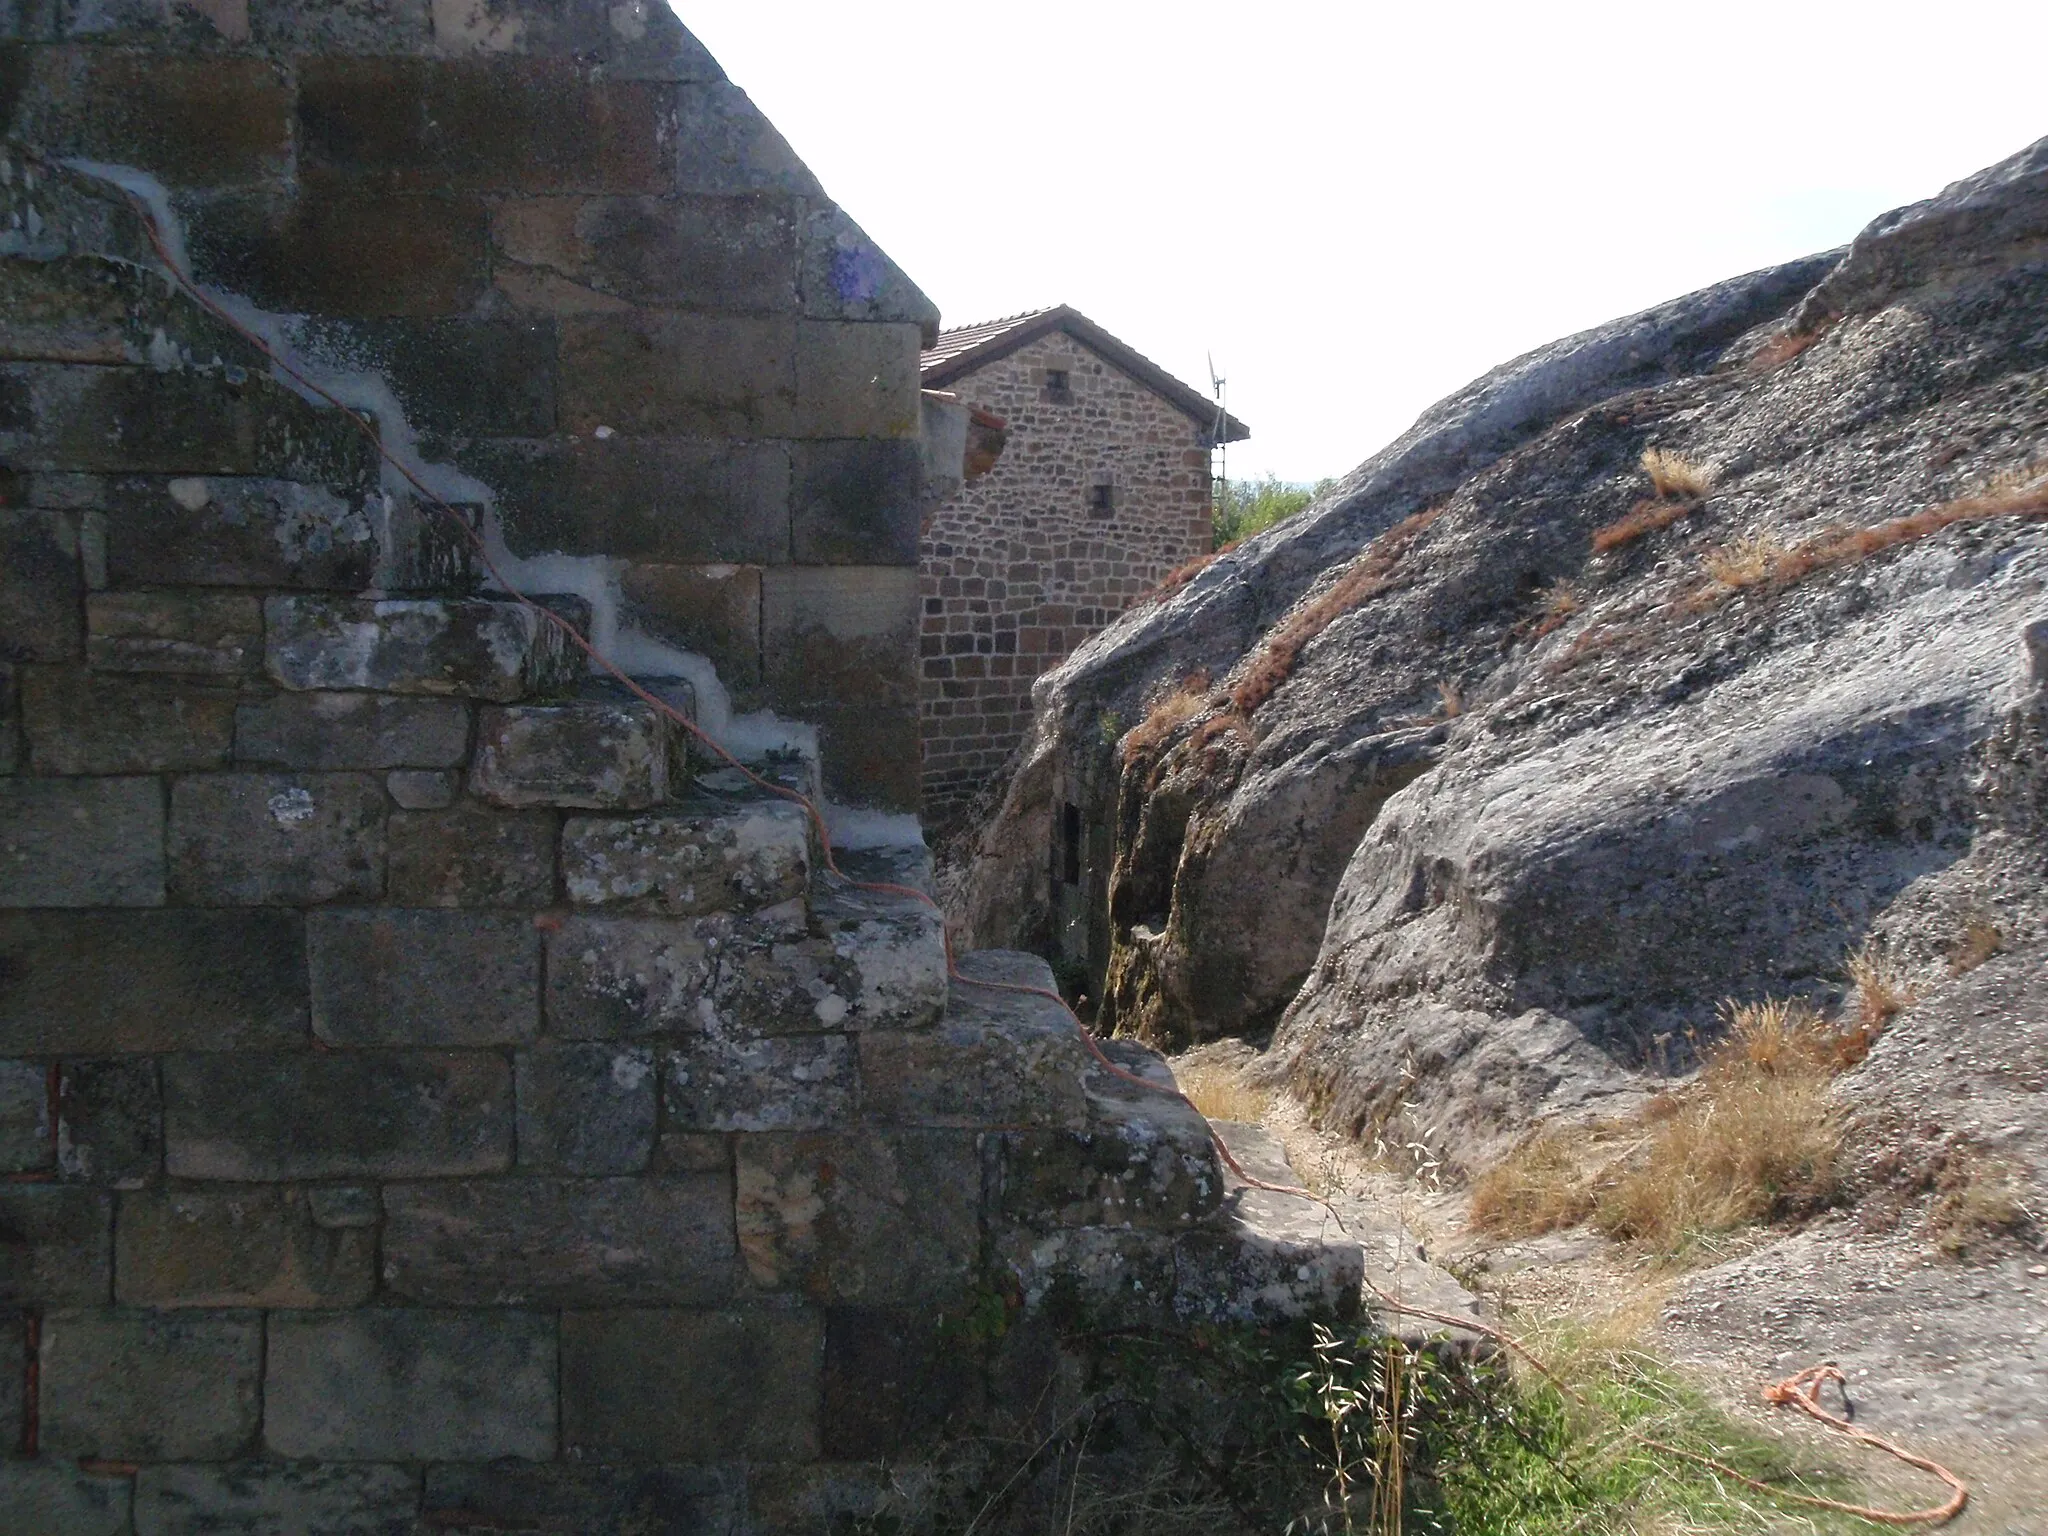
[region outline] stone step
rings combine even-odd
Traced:
[[[709,794],[699,785],[668,805],[631,815],[571,815],[562,826],[560,862],[568,899],[579,908],[683,918],[720,913],[745,915],[808,900],[815,843],[809,816],[797,803],[757,793],[749,797]]]
[[[276,683],[293,690],[358,690],[467,697],[510,704],[540,692],[572,686],[586,673],[586,661],[557,627],[528,606],[512,600],[486,597],[381,599],[315,595],[283,595],[264,600],[265,668]],[[542,595],[534,599],[582,629],[589,627],[589,605],[574,596]]]
[[[668,802],[673,788],[685,785],[690,757],[688,733],[683,728],[612,679],[586,679],[574,698],[547,702],[485,706],[479,715],[476,751],[468,784],[472,793],[495,804],[516,808],[551,807],[594,810],[644,810]],[[686,682],[661,680],[642,685],[693,719],[695,695]]]

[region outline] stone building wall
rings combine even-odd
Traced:
[[[941,824],[1004,769],[1029,727],[1032,683],[1182,563],[1211,547],[1210,464],[1200,424],[1063,332],[1053,332],[944,386],[968,404],[988,409],[1007,423],[1007,443],[994,468],[931,515],[921,545],[924,790],[928,819]],[[1048,369],[1068,373],[1068,399],[1056,399],[1044,383]],[[1107,510],[1091,501],[1104,484],[1112,490]]]
[[[1245,1247],[1200,1116],[1097,1071],[1060,1007],[954,981],[934,907],[839,878],[805,810],[739,775],[589,664],[542,615],[489,584],[466,539],[375,448],[439,490],[549,610],[588,630],[648,688],[727,734],[773,784],[892,807],[913,803],[920,297],[838,213],[663,8],[251,5],[0,14],[0,496],[0,1530],[14,1536],[553,1530],[775,1536],[826,1531],[1000,1379],[1030,1404],[1049,1379],[960,1344],[958,1319],[997,1296],[1013,1315],[1058,1278],[1202,1318],[1343,1300],[1358,1254],[1294,1240]],[[369,414],[375,442],[171,281],[147,235],[149,203],[240,321]],[[916,834],[838,859],[901,886],[930,882]],[[754,703],[821,729],[788,752],[724,719]],[[1042,961],[970,955],[968,973],[1051,984]]]

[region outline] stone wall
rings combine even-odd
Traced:
[[[1201,425],[1061,331],[1051,333],[946,385],[962,399],[1006,420],[1009,440],[994,468],[930,517],[921,546],[924,789],[928,818],[942,824],[1004,770],[1030,726],[1032,683],[1181,564],[1211,547],[1210,462]],[[1044,384],[1048,368],[1068,373],[1068,396],[1059,399]],[[1098,503],[1102,485],[1110,488],[1108,508]]]
[[[376,445],[442,493],[551,611],[590,631],[654,693],[724,730],[771,785],[901,807],[916,795],[912,699],[921,299],[829,204],[665,11],[434,7],[433,14],[255,6],[92,17],[0,60],[0,728],[0,1529],[12,1536],[552,1530],[778,1536],[829,1529],[946,1421],[1003,1394],[1035,1404],[1058,1365],[999,1364],[1000,1341],[1056,1280],[1183,1317],[1228,1318],[1355,1299],[1358,1252],[1286,1235],[1245,1246],[1200,1116],[1099,1070],[1059,1005],[952,980],[936,908],[838,877],[805,810],[710,756],[664,715],[592,669],[550,621],[489,583],[460,527],[416,496]],[[371,431],[295,386],[170,279],[148,238],[150,202],[241,322],[362,409]],[[837,853],[845,869],[928,887],[915,827],[898,846]],[[823,727],[774,736],[726,717],[754,702]],[[1051,985],[1042,961],[977,955],[969,973]]]
[[[328,375],[367,378],[387,438],[402,433],[461,499],[486,507],[510,556],[550,558],[553,577],[598,602],[601,626],[637,633],[643,661],[665,647],[710,658],[736,711],[770,708],[823,730],[838,797],[912,811],[918,802],[913,647],[919,474],[917,352],[937,313],[825,195],[783,142],[660,3],[416,1],[364,7],[323,0],[227,0],[202,8],[119,0],[79,7],[7,6],[0,22],[0,128],[19,144],[142,172],[168,194],[198,278],[279,319],[279,331]],[[61,468],[115,478],[65,508],[190,529],[206,515],[167,498],[163,475],[254,473],[216,445],[130,442],[123,450],[71,455]],[[93,409],[107,412],[128,370],[178,354],[128,348],[111,318],[123,295],[103,292],[100,313],[52,316],[34,342],[19,339],[38,298],[18,289],[9,307],[17,391],[56,363],[113,368]],[[117,546],[115,588],[236,585],[239,574],[197,562],[144,564]],[[405,581],[333,560],[294,585],[354,589]],[[352,506],[378,482],[364,467]]]

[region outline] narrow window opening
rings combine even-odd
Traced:
[[[1068,802],[1063,808],[1062,829],[1062,881],[1069,886],[1078,886],[1081,882],[1082,842],[1082,820],[1079,808]]]
[[[1112,515],[1115,509],[1114,485],[1107,483],[1092,485],[1089,490],[1088,509],[1092,516],[1105,517]]]
[[[1069,369],[1047,369],[1044,376],[1045,382],[1045,391],[1047,399],[1056,403],[1066,403],[1071,401],[1071,377]]]

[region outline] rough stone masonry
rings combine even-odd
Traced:
[[[0,1526],[13,1536],[306,1531],[804,1532],[847,1510],[945,1417],[1048,1379],[994,1368],[943,1323],[990,1298],[1025,1311],[1061,1277],[1104,1303],[1235,1318],[1355,1302],[1361,1252],[1239,1213],[1198,1115],[1094,1067],[1056,1004],[950,982],[937,914],[835,877],[806,814],[705,755],[642,700],[597,680],[556,628],[488,582],[467,541],[394,470],[403,463],[466,516],[513,575],[786,787],[891,811],[916,807],[916,531],[927,480],[916,356],[937,318],[661,5],[588,3],[26,2],[0,7],[0,1160]],[[364,412],[392,457],[275,370],[252,333]],[[903,882],[929,878],[916,835],[840,859]],[[223,325],[167,277],[145,212],[236,321]],[[984,954],[969,975],[1046,982],[1042,962]],[[734,719],[759,708],[814,731],[751,740]]]

